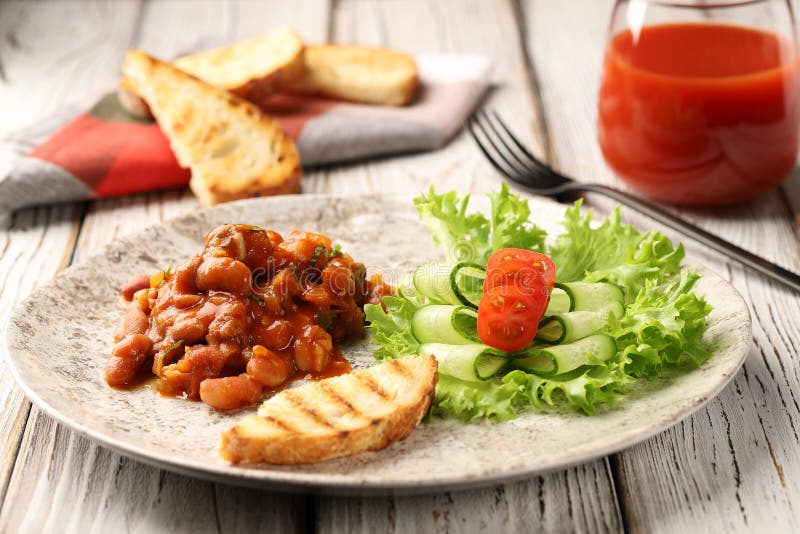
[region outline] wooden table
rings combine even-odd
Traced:
[[[3,366],[0,383],[0,531],[172,531],[177,532],[321,530],[326,532],[425,531],[635,531],[639,532],[800,531],[800,299],[793,293],[688,241],[688,253],[728,278],[751,304],[753,340],[747,362],[732,384],[693,417],[645,442],[600,460],[516,483],[478,490],[411,497],[349,498],[278,494],[207,482],[156,469],[110,452],[58,425],[28,402]],[[567,173],[588,180],[616,183],[599,154],[595,136],[595,106],[604,34],[611,5],[610,0],[440,1],[403,0],[387,2],[303,0],[274,2],[3,2],[0,12],[0,135],[57,113],[77,111],[116,83],[123,54],[128,48],[141,48],[165,58],[247,37],[278,25],[297,27],[309,41],[337,41],[389,46],[412,52],[481,52],[494,58],[496,84],[485,103],[508,117],[534,148]],[[188,191],[171,191],[110,200],[28,209],[17,212],[0,234],[0,320],[6,319],[15,303],[77,259],[96,253],[103,244],[163,220],[198,208]],[[416,193],[434,183],[441,190],[488,191],[502,183],[464,133],[437,152],[380,159],[308,172],[303,181],[303,192],[354,194],[374,192]],[[707,229],[794,270],[800,270],[800,172],[795,172],[784,186],[746,205],[680,213]],[[654,223],[628,211],[625,218],[646,228]],[[609,203],[591,197],[587,203],[606,213]]]

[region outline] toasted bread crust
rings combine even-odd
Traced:
[[[257,103],[278,91],[282,86],[296,82],[305,72],[305,65],[303,59],[304,45],[301,37],[296,31],[289,29],[278,29],[256,37],[226,46],[180,57],[173,62],[174,66],[212,85],[223,88],[247,100]],[[152,115],[145,101],[135,90],[131,81],[124,78],[118,83],[118,96],[121,106],[134,116],[151,119]]]
[[[123,65],[123,70],[132,88],[145,99],[161,128],[167,136],[180,164],[193,170],[190,186],[204,207],[225,201],[256,196],[297,192],[300,186],[301,167],[296,147],[277,122],[269,118],[256,106],[220,88],[212,86],[168,64],[139,51],[128,52]]]
[[[406,105],[413,100],[418,83],[418,71],[416,63],[409,55],[388,49],[345,45],[319,45],[306,47],[304,55],[305,73],[302,78],[284,85],[284,90],[314,95],[320,95],[367,104],[398,106]]]
[[[282,391],[263,404],[258,415],[247,416],[235,426],[221,435],[220,455],[232,463],[268,463],[289,465],[311,463],[372,450],[379,450],[408,436],[429,409],[433,398],[438,377],[436,360],[431,356],[410,356],[381,364],[368,369]]]
[[[211,84],[225,89],[245,99],[256,102],[276,92],[281,85],[292,83],[303,75],[305,68],[303,60],[304,45],[302,38],[296,31],[289,29],[278,29],[247,40],[181,57],[174,61],[175,66]]]
[[[137,94],[133,88],[132,84],[127,78],[123,78],[118,82],[117,93],[120,104],[128,113],[135,117],[143,119],[152,119],[153,116],[147,104],[143,98]]]

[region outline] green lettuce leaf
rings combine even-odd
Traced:
[[[367,323],[367,330],[372,334],[371,342],[377,345],[374,354],[378,360],[391,359],[416,353],[420,345],[412,333],[411,321],[417,308],[417,304],[401,294],[397,296],[384,296],[382,300],[383,305],[367,304],[364,307]]]
[[[491,204],[491,238],[489,250],[485,251],[482,259],[486,261],[493,252],[505,248],[519,248],[529,250],[544,251],[546,232],[534,224],[529,219],[531,211],[527,200],[511,193],[508,187],[504,183],[498,192],[488,193]]]
[[[584,281],[590,282],[608,281],[619,285],[631,299],[636,295],[646,279],[654,278],[664,280],[678,273],[684,254],[683,246],[674,247],[671,241],[661,233],[652,230],[641,235],[632,225],[622,225],[619,207],[615,208],[609,216],[598,225],[593,225],[593,211],[589,210],[584,216],[580,213],[581,199],[566,211],[563,223],[565,232],[557,237],[549,252],[557,268],[557,280],[561,282]]]
[[[444,250],[448,261],[455,263],[461,261],[474,261],[483,254],[489,246],[490,223],[482,213],[466,213],[469,202],[469,194],[459,198],[455,190],[444,194],[436,194],[432,185],[429,192],[414,199],[414,204],[421,220],[427,227],[436,245]]]
[[[461,261],[486,262],[494,251],[504,248],[513,247],[540,251],[544,250],[545,231],[530,221],[530,208],[527,200],[511,193],[504,183],[499,191],[489,194],[491,205],[491,214],[489,219],[479,212],[468,213],[469,195],[459,197],[455,191],[437,195],[432,186],[428,193],[414,199],[414,203],[421,220],[427,227],[436,245],[443,249],[449,262],[455,263]]]
[[[598,404],[611,404],[626,392],[625,385],[633,380],[617,365],[582,368],[562,377],[544,378],[518,370],[506,374],[502,379],[483,382],[468,382],[440,374],[432,410],[433,415],[456,418],[465,421],[487,418],[497,421],[515,418],[518,410],[530,405],[541,412],[565,400],[569,406],[590,415],[594,413]]]
[[[485,418],[501,421],[512,419],[516,416],[515,406],[519,403],[521,388],[515,383],[499,382],[495,380],[480,382],[468,382],[440,373],[431,410],[432,415],[455,418],[465,421],[470,421]]]
[[[635,377],[659,378],[664,370],[678,367],[691,368],[698,366],[710,356],[710,351],[700,341],[706,326],[706,318],[711,309],[704,299],[691,291],[699,277],[696,272],[684,270],[677,279],[661,284],[654,279],[645,280],[643,291],[639,292],[634,301],[626,307],[625,314],[621,319],[613,322],[608,333],[615,338],[621,361],[627,373]]]

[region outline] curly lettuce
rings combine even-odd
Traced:
[[[467,213],[470,195],[459,197],[455,191],[437,195],[432,186],[428,193],[413,199],[421,221],[428,229],[436,245],[443,249],[449,262],[470,261],[485,262],[495,250],[511,247],[540,251],[544,250],[546,232],[529,220],[530,212],[528,201],[510,193],[508,188],[504,183],[500,190],[488,195],[491,202],[491,213],[488,219],[480,212]]]
[[[491,212],[489,217],[468,211],[469,196],[460,197],[454,192],[437,195],[433,189],[415,199],[415,206],[437,245],[444,248],[450,261],[485,261],[495,251],[506,247],[524,248],[548,253],[557,265],[557,281],[610,281],[623,289],[627,303],[622,317],[613,318],[604,329],[615,340],[617,351],[614,357],[603,361],[590,359],[589,364],[559,376],[543,377],[517,370],[509,372],[500,378],[483,382],[470,382],[441,374],[430,414],[469,421],[484,418],[501,421],[513,418],[520,409],[546,410],[561,404],[590,416],[599,406],[612,404],[627,393],[627,386],[640,378],[655,380],[668,371],[692,369],[711,356],[701,339],[711,307],[692,291],[699,274],[680,268],[685,250],[657,231],[641,233],[633,226],[622,224],[619,207],[604,219],[596,221],[592,211],[581,212],[581,200],[567,210],[562,224],[564,230],[549,248],[545,245],[546,233],[531,222],[528,202],[512,194],[505,185],[498,192],[490,194]],[[421,304],[401,294],[383,299],[383,305],[368,305],[364,308],[378,359],[394,358],[416,352],[419,347],[411,328],[411,319]],[[465,250],[474,256],[465,258]]]

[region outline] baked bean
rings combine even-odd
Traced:
[[[206,336],[211,317],[208,317],[209,321],[203,321],[203,318],[196,315],[183,315],[173,323],[172,327],[168,330],[170,339],[183,340],[187,345],[192,345],[203,340]]]
[[[218,307],[215,317],[208,327],[208,332],[207,339],[212,340],[219,341],[227,339],[243,337],[246,333],[247,327],[247,307],[242,301],[236,300],[229,300]]]
[[[244,238],[246,253],[243,261],[250,269],[265,268],[270,260],[273,246],[266,231],[262,231],[246,229],[241,232]]]
[[[264,317],[268,324],[263,324],[255,325],[252,329],[251,336],[254,342],[273,350],[284,350],[288,348],[293,338],[293,329],[292,325],[289,321],[281,319],[270,321],[268,317]]]
[[[202,299],[201,295],[191,294],[178,294],[173,296],[172,302],[175,307],[180,309],[184,309],[192,307],[198,304]]]
[[[135,293],[142,289],[150,288],[150,277],[146,275],[138,275],[130,278],[122,288],[120,292],[123,298],[128,301],[132,300]]]
[[[226,257],[206,258],[198,268],[196,282],[198,289],[202,291],[225,291],[239,295],[248,296],[250,289],[250,269],[242,262]]]
[[[131,385],[142,365],[151,353],[153,343],[147,336],[140,334],[129,334],[116,344],[108,361],[104,373],[106,382],[113,387],[123,387]]]
[[[325,267],[322,272],[322,281],[329,291],[337,296],[354,295],[355,291],[355,283],[353,277],[353,273],[349,267],[343,264],[337,259],[335,259]]]
[[[198,268],[203,261],[202,256],[194,256],[185,266],[180,266],[175,270],[174,277],[174,289],[176,292],[185,294],[197,292],[196,279]]]
[[[183,358],[175,364],[175,368],[183,374],[188,374],[190,377],[186,391],[188,398],[194,399],[198,398],[202,382],[208,379],[218,377],[224,365],[225,359],[219,350],[214,346],[208,346],[202,345],[200,346],[188,347]]]
[[[149,321],[145,312],[141,310],[137,302],[131,302],[127,307],[126,312],[124,316],[123,327],[125,334],[145,334],[149,326]]]
[[[304,290],[300,298],[304,301],[311,303],[317,306],[329,306],[337,302],[338,298],[322,286],[312,286]]]
[[[255,345],[252,350],[252,356],[247,365],[246,369],[248,374],[266,387],[276,387],[285,382],[289,375],[290,370],[288,365],[280,356],[261,345]]]
[[[244,373],[237,376],[220,378],[212,378],[204,380],[200,385],[199,395],[201,400],[215,409],[223,411],[230,410],[253,404],[258,401],[262,392],[262,387],[254,378]]]
[[[333,343],[330,335],[322,328],[316,325],[307,325],[301,330],[294,343],[294,349],[293,353],[297,367],[300,371],[309,372],[307,371],[319,372],[323,370],[327,364],[333,351]]]

